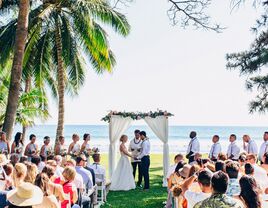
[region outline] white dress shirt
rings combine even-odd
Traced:
[[[209,157],[211,160],[213,158],[217,159],[219,154],[220,152],[221,154],[221,146],[219,142],[217,142],[213,144],[210,150]]]
[[[199,153],[200,152],[200,148],[199,139],[198,141],[197,137],[194,138],[193,137],[189,143],[187,150],[187,154],[191,152],[192,150],[193,154],[191,156],[195,155],[195,153]]]
[[[187,206],[188,208],[192,208],[194,207],[196,203],[200,202],[210,197],[211,195],[211,193],[197,192],[195,192],[187,190],[184,195],[188,203]]]
[[[256,142],[254,140],[250,139],[248,143],[244,148],[244,152],[245,151],[249,154],[253,154],[257,155],[258,154],[258,150]]]
[[[140,160],[135,160],[134,158],[135,158],[139,156],[141,154],[142,144],[142,140],[134,138],[134,140],[133,138],[130,142],[128,151],[131,152],[132,156],[133,156],[135,157],[133,158],[131,158],[131,162],[140,162]]]
[[[265,153],[268,152],[268,142],[266,141],[264,142],[263,142],[260,148],[259,155],[259,160],[262,161],[262,159]]]
[[[262,190],[266,190],[264,189],[268,188],[268,181],[267,172],[263,168],[256,164],[253,165],[254,171],[253,176],[257,182],[260,186]]]
[[[237,146],[236,141],[232,142],[231,143],[228,147],[227,154],[228,158],[232,155],[233,155],[232,159],[237,160],[238,160],[240,153],[240,149],[238,145]]]
[[[106,183],[106,171],[104,167],[98,163],[94,163],[89,166],[89,167],[94,170],[95,175],[96,174],[103,175],[104,177],[104,183]],[[96,182],[101,182],[103,181],[98,181],[97,177],[96,179]]]
[[[145,139],[144,139],[141,146],[142,146],[141,154],[137,157],[137,159],[141,159],[145,156],[149,156],[150,154],[150,143],[148,138],[147,138]]]

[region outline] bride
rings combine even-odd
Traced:
[[[128,158],[128,157],[132,157],[130,153],[128,152],[126,147],[125,145],[128,139],[129,138],[125,135],[122,135],[120,139],[121,144],[120,145],[120,149],[121,157],[113,174],[111,180],[111,185],[110,190],[117,191],[126,191],[137,188],[136,187],[135,184],[135,180],[134,180],[132,167]]]

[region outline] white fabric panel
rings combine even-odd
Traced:
[[[116,164],[116,151],[115,147],[116,143],[120,138],[123,133],[128,129],[131,124],[133,120],[133,119],[129,117],[125,118],[120,116],[111,116],[110,120],[109,129],[109,138],[110,142],[109,149],[109,174],[110,178],[111,178],[115,168]]]
[[[165,187],[167,186],[167,182],[166,177],[168,172],[169,166],[169,154],[168,135],[168,118],[165,116],[160,116],[155,118],[147,117],[144,119],[145,121],[155,134],[163,143],[163,186]]]

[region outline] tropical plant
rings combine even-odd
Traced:
[[[7,104],[6,108],[4,124],[3,125],[3,129],[6,133],[9,140],[11,138],[12,130],[15,121],[16,113],[18,106],[19,97],[21,85],[22,69],[22,65],[24,56],[24,52],[28,30],[28,21],[29,9],[30,5],[29,4],[29,0],[20,0],[19,7],[18,19],[16,27],[15,39],[14,44],[14,52],[10,83],[8,94]],[[6,4],[7,8],[11,1],[3,0],[0,8],[2,8],[2,4]],[[3,55],[4,57],[6,54],[5,52],[3,53],[0,52],[0,58],[1,60]],[[0,37],[3,32],[3,28],[1,26],[0,31]],[[6,48],[0,43],[1,47]]]
[[[25,136],[26,130],[27,129],[23,127],[33,126],[37,118],[42,121],[44,121],[49,117],[48,108],[48,103],[46,95],[39,89],[37,88],[32,88],[32,89],[26,92],[21,91],[19,96],[18,107],[16,113],[16,118],[15,123],[20,125],[24,128],[22,130]],[[10,79],[10,69],[7,68],[9,67],[5,67],[0,73],[0,124],[4,123],[6,105],[7,105],[8,94],[8,90]]]
[[[25,72],[32,75],[34,84],[41,88],[48,84],[51,88],[54,94],[58,99],[58,121],[56,139],[63,134],[64,120],[64,98],[66,90],[76,95],[79,89],[84,82],[86,63],[85,58],[91,63],[93,69],[99,74],[106,71],[111,72],[115,63],[115,58],[109,46],[107,34],[103,28],[103,25],[111,26],[115,31],[121,35],[126,36],[129,32],[130,27],[124,15],[114,10],[106,0],[81,0],[77,1],[67,0],[46,0],[40,5],[31,11],[29,17],[29,33],[25,53],[24,64]],[[2,28],[2,32],[0,36],[0,46],[2,41],[7,41],[5,47],[9,50],[13,45],[12,37],[14,37],[12,32],[17,24],[17,20],[11,21]]]

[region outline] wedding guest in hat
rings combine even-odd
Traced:
[[[23,182],[13,190],[7,193],[7,198],[11,205],[9,205],[9,208],[20,207],[32,207],[35,205],[41,204],[43,200],[43,194],[42,190],[38,187],[30,183],[24,182]]]

